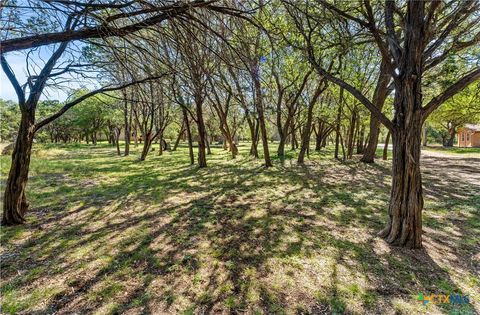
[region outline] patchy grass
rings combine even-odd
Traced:
[[[137,162],[138,149],[129,157],[116,157],[114,148],[104,144],[41,145],[36,143],[28,189],[31,208],[26,225],[1,228],[1,278],[0,285],[2,313],[88,313],[111,314],[121,313],[194,314],[220,313],[275,314],[369,313],[388,314],[472,314],[480,312],[480,241],[480,155],[465,157],[462,153],[455,158],[425,154],[422,163],[426,199],[424,215],[424,249],[411,251],[388,246],[375,234],[385,224],[390,184],[389,160],[367,165],[354,161],[340,162],[333,160],[331,147],[311,154],[306,166],[296,166],[294,151],[284,161],[276,160],[273,169],[263,169],[261,160],[248,158],[248,145],[240,145],[241,154],[235,161],[219,147],[208,158],[209,168],[201,169],[189,165],[186,147],[159,157],[154,151],[145,162]],[[451,292],[469,295],[471,304],[461,306],[422,304],[415,297],[419,294],[447,294]],[[8,171],[9,157],[1,157],[2,175]]]
[[[422,149],[433,152],[438,152],[447,154],[452,155],[463,155],[463,156],[467,155],[478,156],[480,153],[480,148],[463,148],[455,146],[453,147],[433,146],[429,146]]]

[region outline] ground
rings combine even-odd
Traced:
[[[137,162],[138,149],[129,157],[118,157],[110,145],[35,145],[27,194],[31,207],[26,225],[1,228],[1,313],[50,314],[85,313],[108,314],[205,314],[209,313],[282,314],[471,314],[480,313],[480,154],[441,153],[437,150],[424,150],[422,161],[425,197],[424,224],[424,249],[408,250],[389,246],[375,234],[385,225],[390,185],[390,161],[368,165],[358,162],[358,157],[348,162],[335,161],[329,148],[311,155],[305,167],[296,165],[293,151],[284,162],[276,160],[272,169],[263,169],[261,161],[248,158],[247,144],[240,146],[241,155],[234,161],[220,148],[214,148],[206,169],[189,166],[186,148],[159,156],[154,151],[145,162]],[[420,292],[424,295],[457,293],[469,296],[470,303],[461,305],[422,303],[417,298]],[[11,158],[1,157],[3,181]]]

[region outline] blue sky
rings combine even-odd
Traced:
[[[22,85],[26,82],[27,76],[25,54],[21,53],[12,53],[4,55],[10,65],[16,76],[18,81]],[[0,98],[7,100],[17,101],[17,97],[12,85],[11,84],[3,70],[0,67]],[[68,96],[66,92],[58,89],[48,89],[41,98],[43,100],[51,99],[50,100],[56,99],[61,101],[65,100]],[[39,57],[32,57],[32,60],[39,63],[43,63],[42,62]]]

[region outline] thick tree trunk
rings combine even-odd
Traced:
[[[418,126],[411,125],[407,131],[396,129],[392,136],[393,151],[392,166],[392,185],[390,203],[388,211],[389,215],[387,227],[380,234],[385,238],[388,243],[414,249],[422,247],[422,219],[423,199],[420,166],[421,124],[421,119],[417,118]]]
[[[25,189],[27,184],[30,160],[34,134],[34,123],[35,117],[34,110],[27,110],[21,112],[21,120],[18,134],[12,156],[12,161],[8,177],[5,185],[2,224],[8,225],[19,224],[25,221],[24,217],[29,205],[26,200]]]
[[[404,48],[404,55],[402,55],[398,69],[399,77],[395,82],[395,93],[394,104],[395,114],[392,130],[393,157],[392,168],[392,185],[390,202],[388,211],[389,215],[387,226],[380,234],[388,243],[414,249],[422,247],[422,220],[423,198],[420,165],[421,143],[421,131],[423,123],[422,94],[423,53],[426,44],[425,37],[425,1],[410,1],[407,6],[406,29]]]

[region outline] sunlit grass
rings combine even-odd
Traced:
[[[138,161],[139,149],[134,148],[130,157],[117,156],[113,147],[103,143],[96,146],[82,144],[52,145],[35,144],[27,195],[31,205],[27,225],[1,228],[1,273],[2,313],[121,313],[125,311],[182,314],[245,312],[250,314],[345,313],[445,313],[459,311],[467,314],[475,312],[474,304],[456,308],[448,305],[421,305],[414,297],[419,293],[440,293],[452,291],[470,295],[472,302],[480,299],[478,273],[479,205],[479,184],[473,178],[457,181],[455,188],[448,185],[459,175],[446,166],[424,163],[426,201],[424,214],[425,250],[409,251],[388,246],[375,235],[385,225],[390,186],[389,161],[368,165],[353,161],[340,162],[332,159],[332,148],[328,147],[319,152],[311,151],[305,167],[295,163],[296,152],[288,151],[286,160],[274,159],[274,168],[264,169],[261,161],[248,157],[248,144],[240,145],[240,154],[235,160],[219,147],[213,147],[206,170],[190,166],[186,147],[157,157],[155,150],[143,163]],[[9,157],[1,157],[2,181],[8,169]],[[480,164],[477,159],[468,162],[470,166]]]

